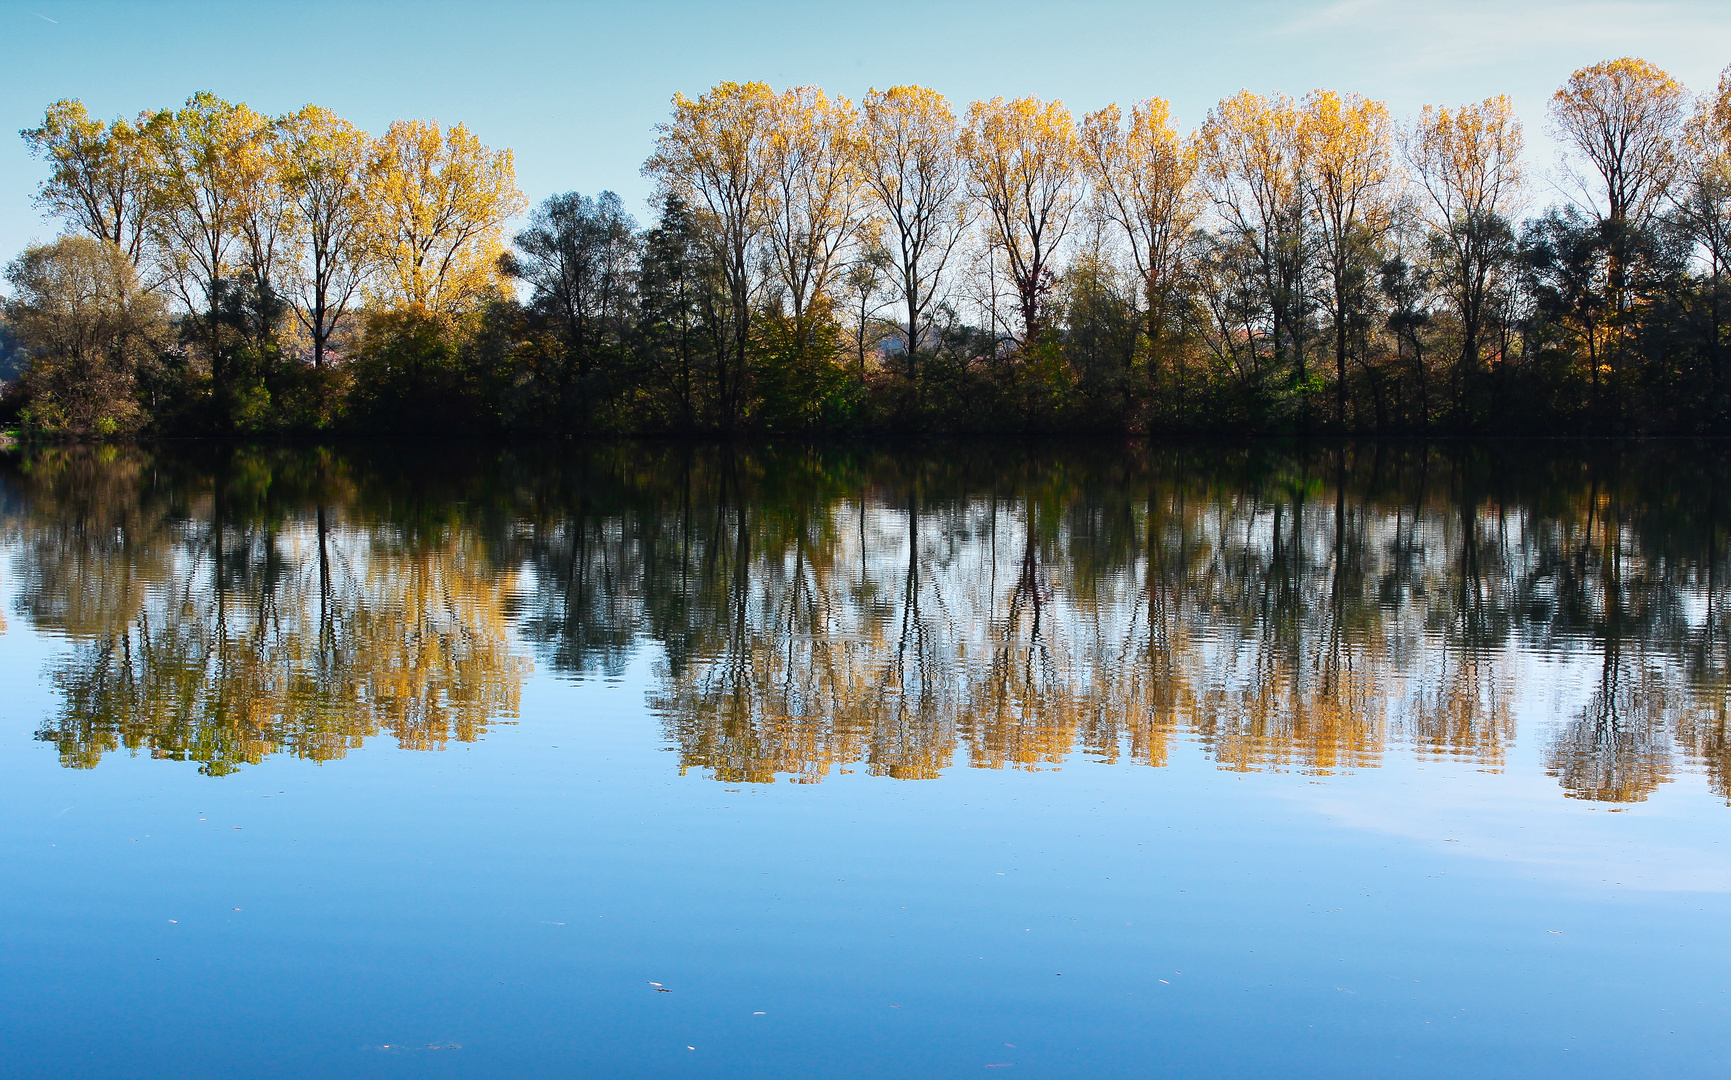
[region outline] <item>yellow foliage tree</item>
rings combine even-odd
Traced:
[[[1274,361],[1293,358],[1301,384],[1305,378],[1305,356],[1301,341],[1304,277],[1309,264],[1305,194],[1307,144],[1302,113],[1284,94],[1265,97],[1244,90],[1213,108],[1198,135],[1201,174],[1214,207],[1231,238],[1249,249],[1265,296]]]
[[[270,120],[243,104],[232,104],[205,91],[191,97],[184,107],[151,127],[157,166],[157,208],[150,221],[155,243],[169,279],[188,309],[207,313],[206,343],[213,374],[219,383],[224,379],[224,352],[218,340],[219,284],[234,269],[234,247],[243,240],[245,222],[255,203],[252,188],[258,179],[258,143],[268,135]]]
[[[491,151],[461,123],[444,131],[433,121],[395,121],[376,145],[372,244],[379,264],[376,301],[436,319],[448,319],[503,288],[497,259],[504,249],[503,224],[527,205],[515,182],[512,151]]]
[[[723,426],[732,427],[740,418],[755,277],[754,261],[769,217],[771,150],[780,111],[778,98],[767,84],[723,82],[695,100],[675,94],[672,119],[659,126],[655,150],[642,169],[667,193],[676,195],[708,216],[710,245],[721,264],[729,296],[730,313],[727,348],[718,359],[717,386]]]
[[[299,224],[296,203],[285,188],[285,167],[280,120],[266,120],[240,148],[236,160],[241,248],[241,262],[259,294],[275,296],[285,291],[280,259],[289,256]]]
[[[1603,222],[1641,222],[1656,209],[1667,190],[1677,163],[1678,138],[1687,107],[1686,91],[1674,78],[1645,60],[1625,57],[1578,69],[1552,97],[1549,112],[1556,137],[1586,159],[1596,176],[1590,179],[1570,173]]]
[[[1359,95],[1317,90],[1306,99],[1302,126],[1309,187],[1318,222],[1322,264],[1330,284],[1327,297],[1335,339],[1336,423],[1347,423],[1346,367],[1352,322],[1365,306],[1362,285],[1375,258],[1376,245],[1391,224],[1393,202],[1392,129],[1386,106]]]
[[[929,88],[907,85],[868,93],[863,101],[862,173],[874,199],[893,265],[893,277],[905,315],[905,347],[910,379],[916,376],[920,340],[935,305],[946,264],[968,227],[967,207],[963,198],[966,172],[960,149],[960,127],[946,98]]]
[[[1433,249],[1447,253],[1441,265],[1443,289],[1460,322],[1462,337],[1459,361],[1463,374],[1477,369],[1487,299],[1498,283],[1495,275],[1509,263],[1504,257],[1511,235],[1506,221],[1520,208],[1524,177],[1522,164],[1523,132],[1510,100],[1504,95],[1452,109],[1427,106],[1403,140],[1404,157],[1422,195],[1418,210],[1433,239]]]
[[[990,242],[1004,254],[1018,297],[1025,338],[1031,340],[1041,328],[1043,299],[1055,281],[1056,253],[1067,232],[1079,198],[1080,145],[1073,117],[1060,100],[1046,103],[1030,97],[1007,102],[1001,98],[970,104],[962,145],[968,165],[969,191],[985,210]]]
[[[37,204],[67,221],[70,226],[120,247],[136,267],[144,258],[148,221],[155,207],[155,158],[151,132],[164,114],[147,111],[140,114],[135,125],[120,117],[111,123],[91,119],[83,103],[71,98],[48,106],[41,126],[20,133],[33,154],[49,163],[51,172],[38,191]]]
[[[1133,265],[1144,289],[1148,307],[1150,339],[1159,341],[1167,311],[1166,297],[1174,290],[1182,272],[1185,242],[1203,206],[1195,183],[1198,161],[1194,146],[1173,129],[1168,102],[1155,97],[1133,105],[1127,126],[1117,104],[1084,117],[1080,134],[1081,165],[1092,187],[1096,213],[1124,232]]]
[[[375,179],[371,139],[352,124],[324,108],[310,104],[280,121],[281,184],[299,220],[300,291],[295,304],[296,314],[311,340],[314,367],[323,367],[330,340],[374,262],[369,240],[375,208],[369,194]]]
[[[796,332],[803,347],[812,329],[812,306],[823,302],[841,261],[841,254],[857,237],[863,220],[862,186],[858,166],[859,116],[848,98],[829,99],[819,87],[796,87],[779,94],[774,103],[772,132],[767,142],[768,226],[769,246],[791,309]]]
[[[1684,132],[1682,162],[1686,180],[1676,198],[1679,213],[1707,258],[1709,273],[1716,281],[1731,270],[1731,66],[1722,73],[1717,88],[1698,99]]]

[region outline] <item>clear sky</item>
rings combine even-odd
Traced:
[[[274,114],[317,101],[375,132],[399,116],[466,122],[488,145],[514,148],[520,185],[535,201],[557,191],[612,188],[638,211],[649,190],[638,171],[673,92],[699,93],[720,79],[763,79],[778,87],[809,82],[855,98],[869,88],[912,82],[933,86],[957,104],[993,95],[1059,97],[1079,113],[1110,103],[1163,95],[1183,125],[1199,123],[1213,102],[1242,88],[1300,94],[1319,86],[1367,93],[1403,115],[1426,103],[1456,103],[1506,91],[1526,121],[1535,164],[1549,164],[1542,133],[1544,100],[1570,70],[1625,53],[1644,56],[1700,91],[1731,61],[1731,1],[1569,3],[1516,0],[1219,1],[1214,3],[892,0],[854,2],[437,3],[80,2],[76,0],[0,0],[0,127],[8,134],[37,123],[50,100],[76,96],[104,118],[177,104],[201,88]],[[43,171],[13,134],[0,137],[0,259],[55,231],[30,204]]]

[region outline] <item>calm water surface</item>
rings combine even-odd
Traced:
[[[958,1077],[1348,1077],[1723,1076],[1731,1072],[1731,466],[1716,447],[1449,447],[827,450],[630,447],[598,450],[206,448],[44,451],[0,465],[0,1053],[13,1077]]]

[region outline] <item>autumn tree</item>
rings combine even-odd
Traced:
[[[712,231],[710,239],[725,279],[729,304],[728,343],[718,361],[718,395],[723,427],[734,428],[741,420],[756,278],[755,261],[769,220],[771,143],[776,125],[777,97],[767,84],[724,82],[694,100],[675,94],[672,119],[658,126],[655,150],[642,169],[668,194],[676,195],[685,203],[706,212]]]
[[[1008,101],[998,98],[970,105],[962,145],[968,166],[969,192],[984,209],[991,243],[1002,253],[1017,294],[1025,340],[1031,341],[1042,327],[1044,299],[1056,281],[1057,255],[1079,201],[1079,142],[1073,118],[1062,102],[1024,98]]]
[[[298,225],[299,288],[293,309],[311,342],[314,368],[322,368],[339,323],[344,319],[374,264],[375,254],[371,245],[375,207],[370,195],[376,181],[371,141],[365,133],[327,109],[310,104],[281,120],[278,144],[281,191],[292,205]]]
[[[1426,107],[1403,139],[1403,154],[1422,196],[1417,209],[1429,232],[1431,257],[1443,292],[1459,323],[1460,339],[1456,365],[1456,387],[1463,394],[1468,381],[1479,368],[1483,334],[1491,298],[1512,270],[1514,238],[1509,221],[1520,208],[1524,178],[1522,162],[1523,133],[1509,98],[1500,96],[1456,108]]]
[[[504,252],[503,225],[526,204],[516,184],[511,150],[491,151],[461,123],[442,131],[435,121],[394,121],[376,145],[371,244],[378,260],[377,300],[412,314],[443,321],[465,311],[500,289],[499,256]]]
[[[1699,97],[1686,126],[1681,155],[1682,177],[1673,194],[1677,215],[1705,264],[1703,345],[1711,373],[1714,414],[1720,413],[1725,392],[1723,328],[1730,299],[1725,290],[1731,275],[1731,67],[1725,68],[1715,89]]]
[[[1578,69],[1551,98],[1549,111],[1554,133],[1586,161],[1595,175],[1589,178],[1570,170],[1570,176],[1586,197],[1589,206],[1601,221],[1641,223],[1661,204],[1677,164],[1678,137],[1688,106],[1683,86],[1654,65],[1638,58],[1623,58]]]
[[[91,119],[82,101],[60,100],[47,108],[42,125],[20,132],[32,154],[50,164],[50,175],[38,188],[37,203],[75,229],[120,247],[136,267],[143,262],[151,215],[156,211],[156,160],[152,132],[167,115],[145,110],[133,124],[120,117],[110,123]]]
[[[1587,163],[1591,176],[1566,166],[1565,173],[1582,194],[1609,241],[1608,278],[1613,307],[1620,312],[1627,303],[1629,230],[1644,227],[1669,190],[1677,166],[1678,142],[1687,108],[1686,90],[1674,78],[1645,60],[1626,57],[1578,69],[1552,97],[1549,109],[1553,133]]]
[[[1731,67],[1727,67],[1720,77],[1717,87],[1699,97],[1686,124],[1680,148],[1681,189],[1674,192],[1678,211],[1707,259],[1709,274],[1716,280],[1731,269]]]
[[[1212,108],[1198,135],[1201,176],[1230,243],[1242,250],[1247,271],[1257,287],[1272,361],[1277,368],[1291,361],[1301,390],[1307,380],[1304,319],[1310,301],[1305,277],[1311,263],[1306,151],[1302,114],[1291,100],[1281,95],[1264,97],[1243,91]],[[1250,344],[1252,366],[1261,365],[1253,340]]]
[[[1143,291],[1149,348],[1158,353],[1169,330],[1184,274],[1184,259],[1189,237],[1203,205],[1195,182],[1198,163],[1195,147],[1173,128],[1167,101],[1154,97],[1133,106],[1127,124],[1118,106],[1111,105],[1084,118],[1080,134],[1081,163],[1092,189],[1095,212],[1122,232]]]
[[[775,97],[771,134],[767,142],[768,244],[792,317],[798,347],[805,348],[813,331],[813,314],[822,306],[863,221],[863,187],[858,166],[859,117],[851,101],[841,97],[831,100],[817,87],[794,87]]]
[[[285,276],[293,277],[293,249],[299,224],[296,203],[285,186],[285,164],[280,119],[263,122],[239,150],[236,176],[239,200],[240,257],[241,281],[233,283],[230,290],[245,309],[245,331],[257,350],[275,349],[275,332],[290,313]]]
[[[947,100],[935,91],[919,86],[900,86],[868,93],[862,103],[863,131],[861,165],[894,264],[892,272],[904,315],[905,347],[909,378],[917,380],[919,347],[938,299],[944,269],[970,223],[963,195],[967,169],[961,151],[961,130]]]
[[[257,290],[278,293],[282,284],[280,262],[289,254],[298,222],[293,199],[283,180],[286,173],[282,140],[282,121],[269,119],[242,148],[239,178],[241,185],[241,263]]]
[[[1393,196],[1392,131],[1386,106],[1361,96],[1318,90],[1305,99],[1302,127],[1308,187],[1316,218],[1320,259],[1328,284],[1326,299],[1335,341],[1336,424],[1347,424],[1347,360],[1355,322],[1361,333],[1368,329],[1368,314],[1379,241],[1391,225]]]
[[[14,294],[3,306],[6,319],[26,354],[25,384],[32,394],[28,423],[40,431],[79,436],[107,436],[132,432],[146,421],[136,396],[139,373],[153,366],[167,342],[167,319],[160,297],[142,287],[128,253],[112,241],[74,234],[47,245],[30,247],[7,267],[5,276]]]
[[[226,379],[225,353],[219,333],[224,281],[235,267],[236,245],[242,242],[249,201],[248,188],[257,142],[269,127],[269,120],[243,104],[232,104],[205,91],[188,99],[186,105],[151,127],[158,170],[158,203],[149,223],[171,282],[188,311],[201,312],[206,321],[204,339],[213,377],[220,386]]]

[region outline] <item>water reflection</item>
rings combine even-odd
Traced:
[[[1328,772],[1374,766],[1392,751],[1504,766],[1523,695],[1561,701],[1544,759],[1567,796],[1637,801],[1687,766],[1703,767],[1716,794],[1731,797],[1731,751],[1726,738],[1726,460],[1701,448],[1390,447],[1013,451],[991,446],[922,453],[628,446],[584,451],[60,450],[38,452],[5,472],[4,512],[21,616],[75,643],[53,675],[64,705],[40,732],[75,767],[122,747],[226,772],[275,752],[328,760],[382,733],[413,749],[472,739],[515,711],[532,654],[568,677],[617,676],[646,643],[659,659],[650,704],[686,767],[729,781],[818,781],[840,767],[917,780],[954,766],[1050,768],[1076,755],[1160,766],[1180,740],[1194,742],[1226,769]]]
[[[357,498],[340,463],[323,454],[303,460],[238,456],[208,471],[182,471],[140,452],[56,451],[32,458],[18,477],[29,509],[12,523],[24,585],[17,605],[36,627],[65,633],[76,646],[51,674],[65,704],[39,733],[71,767],[90,767],[119,747],[196,763],[217,776],[276,752],[329,761],[382,732],[417,750],[479,738],[489,723],[514,714],[529,664],[510,645],[508,608],[515,578],[480,551],[475,531],[457,522],[431,528],[422,520],[351,525],[343,510]]]

